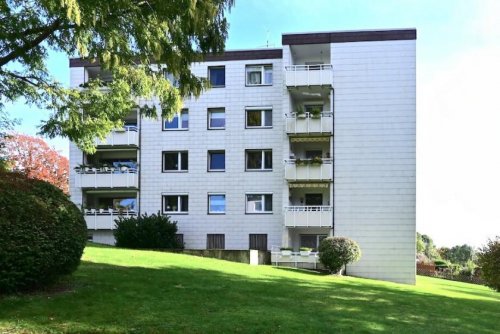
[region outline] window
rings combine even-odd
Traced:
[[[208,151],[208,170],[211,171],[224,171],[225,169],[225,151]]]
[[[224,214],[225,212],[225,202],[226,204],[225,195],[223,194],[209,194],[208,197],[208,213],[211,214]]]
[[[272,194],[246,194],[246,213],[272,213]]]
[[[250,108],[246,108],[246,128],[253,128],[272,127],[272,109]]]
[[[189,126],[189,116],[188,109],[183,109],[180,113],[175,115],[174,118],[170,121],[164,119],[163,124],[163,130],[187,130]]]
[[[215,67],[208,67],[208,75],[211,86],[216,88],[219,87],[224,87],[225,85],[225,67],[223,66],[219,66]]]
[[[173,172],[188,171],[188,151],[173,151],[171,152],[163,152],[163,172]]]
[[[322,150],[307,150],[306,152],[305,150],[306,159],[310,159],[319,158],[317,157],[321,158],[323,153]]]
[[[207,234],[207,249],[225,249],[225,235],[223,234]]]
[[[114,198],[112,203],[113,203],[112,209],[119,211],[135,211],[136,209],[136,198]]]
[[[327,235],[307,235],[301,234],[300,237],[300,247],[305,247],[314,249],[312,250],[316,252],[318,248],[321,241],[327,237]]]
[[[188,195],[163,195],[163,213],[176,214],[184,214],[188,213]]]
[[[223,108],[212,108],[208,109],[208,128],[211,129],[224,129],[225,127],[225,109]]]
[[[308,206],[322,206],[323,204],[323,194],[319,193],[315,194],[305,194],[305,205]]]
[[[246,150],[246,170],[250,171],[263,170],[272,170],[272,150]]]
[[[177,244],[183,247],[184,245],[184,235],[182,234],[176,234],[176,240]]]
[[[272,85],[273,76],[272,69],[272,65],[246,65],[246,83],[248,86],[267,85]]]
[[[249,234],[249,249],[267,251],[267,234]]]

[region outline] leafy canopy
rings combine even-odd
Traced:
[[[161,116],[171,119],[180,109],[182,98],[199,95],[209,85],[205,79],[195,77],[190,70],[190,63],[202,60],[206,54],[223,52],[229,26],[223,14],[233,6],[234,0],[35,0],[28,1],[12,0],[0,0],[0,109],[7,102],[24,97],[28,103],[53,110],[53,116],[41,127],[41,132],[49,137],[62,136],[67,137],[87,152],[94,152],[94,137],[104,138],[112,129],[123,125],[122,119],[134,108],[139,107],[142,114],[151,117],[158,117],[157,105],[161,107]],[[103,84],[98,78],[89,80],[85,88],[65,88],[48,73],[45,63],[49,50],[64,52],[70,56],[77,56],[92,62],[98,62],[102,69],[110,71],[114,80],[103,90]],[[138,98],[149,100],[157,96],[157,104],[137,106]],[[165,68],[180,84],[177,90],[164,75]]]

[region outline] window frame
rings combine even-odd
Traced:
[[[185,150],[183,151],[162,151],[162,173],[185,173],[189,171],[189,151]],[[169,154],[167,153],[174,154],[172,153],[177,153],[177,160],[178,168],[180,169],[174,170],[169,170],[165,169],[165,154]],[[181,169],[182,167],[182,154],[184,153],[186,154],[187,162],[187,169]]]
[[[210,215],[225,215],[226,213],[226,194],[224,193],[208,193],[207,196],[207,213]],[[211,200],[210,202],[211,196],[223,196],[224,198],[224,210],[223,212],[219,211],[211,211]]]
[[[245,149],[245,172],[272,172],[273,170],[273,160],[272,149]],[[257,152],[260,151],[261,153],[261,167],[259,168],[248,168],[248,152]],[[271,152],[271,168],[265,168],[265,152]]]
[[[245,67],[245,86],[248,87],[272,86],[273,84],[274,78],[273,65],[272,63],[270,64],[247,64]],[[248,82],[248,73],[249,73],[248,69],[251,68],[259,68],[260,66],[261,79],[261,83],[259,84],[252,84]],[[265,79],[266,67],[271,69],[271,83],[265,83]],[[251,71],[254,72],[258,72],[256,71]]]
[[[162,119],[162,131],[188,131],[189,129],[189,109],[187,108],[183,108],[180,112],[176,114],[172,120],[173,121],[176,117],[178,120],[178,124],[177,128],[168,128],[164,125],[167,121],[163,116]],[[182,127],[182,114],[184,113],[188,115],[188,126],[185,128]]]
[[[189,214],[189,194],[187,193],[163,193],[162,196],[162,212],[163,214],[172,215],[185,215]],[[180,209],[182,207],[182,203],[181,198],[185,196],[187,199],[187,211],[178,211],[180,210],[174,211],[166,211],[166,205],[165,201],[166,197],[173,197],[176,196],[177,198],[177,207]]]
[[[273,128],[273,111],[272,107],[266,106],[264,107],[245,107],[245,128],[248,129],[269,129]],[[260,111],[261,113],[261,125],[260,126],[256,126],[248,125],[248,111]],[[271,125],[263,125],[262,124],[263,123],[265,124],[265,114],[266,112],[270,112],[271,116]]]
[[[217,107],[213,108],[207,108],[207,129],[210,130],[225,130],[226,128],[226,116],[225,107]],[[224,126],[222,127],[212,127],[211,124],[211,114],[214,112],[222,112],[224,115]]]
[[[223,88],[225,87],[226,79],[225,65],[215,65],[213,66],[208,66],[207,69],[207,77],[209,82],[211,86],[211,88]],[[224,84],[222,85],[212,85],[211,78],[211,70],[213,69],[223,69],[224,71]]]
[[[207,171],[210,172],[225,172],[226,170],[226,161],[225,150],[208,150],[207,153]],[[212,156],[210,156],[214,153],[223,153],[224,155],[224,169],[212,169],[211,166]]]
[[[245,214],[255,214],[259,215],[266,214],[273,214],[274,205],[273,204],[273,193],[267,192],[251,192],[249,193],[245,193]],[[253,211],[249,212],[248,209],[248,196],[253,196],[261,195],[261,201],[263,210],[261,211]],[[266,211],[266,196],[270,196],[271,200],[271,209],[270,211]]]

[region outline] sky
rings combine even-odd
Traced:
[[[407,0],[388,1],[320,0],[301,1],[289,0],[238,0],[227,16],[230,24],[226,49],[245,49],[263,47],[281,47],[281,33],[348,30],[403,28],[417,28],[417,230],[432,237],[438,246],[450,246],[466,243],[478,247],[500,232],[500,101],[497,97],[500,89],[500,27],[498,16],[500,12],[500,1],[492,0],[447,1]],[[12,117],[23,119],[16,131],[35,135],[41,120],[49,116],[48,112],[27,106],[19,100],[8,108]],[[69,72],[67,55],[51,52],[48,62],[49,71],[63,84],[69,85]],[[58,138],[48,142],[64,155],[68,155],[68,141]]]

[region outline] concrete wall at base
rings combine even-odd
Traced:
[[[204,257],[215,258],[235,262],[250,263],[250,250],[195,250],[185,249],[182,253],[186,254]],[[258,264],[270,264],[271,259],[270,252],[266,251],[258,251]]]

